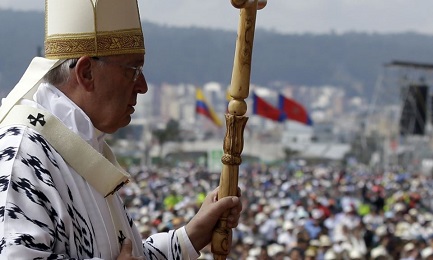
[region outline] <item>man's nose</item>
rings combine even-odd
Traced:
[[[135,83],[135,88],[137,89],[137,93],[141,94],[145,94],[147,92],[148,88],[147,82],[143,73],[141,73]]]

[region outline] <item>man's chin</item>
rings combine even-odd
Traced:
[[[125,122],[119,126],[121,127],[119,128],[123,128],[127,126],[131,123],[132,119],[130,115],[126,117],[123,122]]]
[[[117,124],[111,128],[106,130],[105,133],[110,134],[112,134],[116,132],[120,129],[125,127],[129,125],[131,121],[131,117],[129,116],[125,118]]]

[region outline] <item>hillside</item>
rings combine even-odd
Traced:
[[[372,34],[356,33],[316,35],[310,34],[288,35],[278,34],[271,31],[256,30],[251,82],[265,86],[277,81],[281,81],[296,85],[308,85],[317,86],[328,84],[344,87],[349,94],[360,94],[366,96],[371,94],[380,69],[384,64],[393,60],[405,60],[429,63],[433,63],[433,36],[410,33],[398,34]],[[144,22],[143,25],[147,50],[145,71],[147,79],[150,83],[158,84],[162,82],[202,84],[211,81],[216,81],[227,85],[230,81],[236,35],[236,31],[213,30],[198,28],[188,28],[166,27]],[[43,13],[35,12],[20,12],[0,10],[0,91],[0,96],[8,91],[19,79],[32,57],[37,55],[43,45],[44,31],[44,22]]]

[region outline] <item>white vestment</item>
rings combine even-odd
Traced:
[[[42,135],[30,128],[19,125],[11,125],[0,128],[0,259],[114,259],[118,257],[123,239],[130,238],[133,242],[133,256],[144,256],[148,259],[181,259],[186,256],[190,259],[198,259],[198,254],[194,249],[186,233],[184,228],[154,235],[150,237],[143,243],[133,221],[126,211],[123,203],[117,193],[106,197],[98,192],[78,174],[46,140]],[[56,88],[47,84],[42,84],[34,96],[35,102],[27,100],[21,103],[46,110],[58,118],[71,130],[77,134],[100,153],[103,146],[104,134],[95,129],[86,114]]]

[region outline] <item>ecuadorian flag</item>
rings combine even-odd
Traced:
[[[222,123],[212,108],[207,103],[202,90],[198,87],[196,90],[196,112],[197,114],[201,114],[207,117],[208,118],[215,124],[219,127],[222,127]]]

